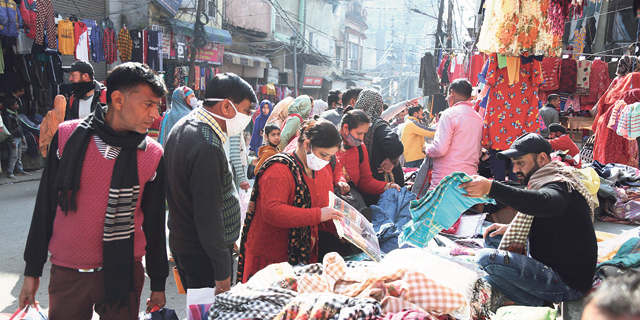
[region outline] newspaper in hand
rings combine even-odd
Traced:
[[[333,192],[329,192],[329,207],[333,208],[343,213],[344,220],[333,219],[339,237],[344,238],[363,251],[375,261],[381,261],[381,254],[377,237],[372,224],[358,211],[340,198],[336,196]]]

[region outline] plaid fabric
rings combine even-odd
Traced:
[[[226,134],[222,130],[220,126],[214,118],[206,109],[202,108],[197,108],[194,112],[194,116],[198,119],[209,125],[220,139],[222,144],[225,144],[228,138]]]
[[[120,53],[120,59],[123,63],[131,60],[132,55],[133,43],[130,35],[129,30],[123,28],[118,32],[117,46]]]
[[[109,28],[104,31],[103,38],[103,48],[105,61],[109,64],[113,64],[117,59],[117,51],[115,39],[115,35],[114,31],[110,28]]]
[[[575,168],[563,165],[560,161],[554,161],[537,170],[531,177],[527,189],[532,190],[538,190],[550,183],[555,182],[562,182],[567,183],[570,192],[574,190],[578,191],[585,199],[589,205],[591,213],[592,219],[594,214],[595,204],[588,190],[582,183],[575,172]],[[525,254],[527,241],[529,234],[531,225],[534,217],[519,212],[510,224],[499,246],[499,250],[507,250],[514,253],[521,254]]]
[[[274,319],[279,320],[308,319],[334,319],[338,320],[347,319],[351,320],[362,319],[377,319],[381,313],[380,304],[376,301],[372,299],[351,298],[331,293],[314,293],[312,294],[301,294],[289,302],[285,307]]]
[[[324,292],[334,292],[335,285],[338,280],[342,279],[347,269],[345,262],[339,254],[335,252],[332,252],[324,256],[323,263],[323,275],[309,274],[303,275],[298,281],[298,293]]]
[[[235,287],[230,291],[217,295],[214,302],[209,311],[209,320],[221,320],[252,319],[273,319],[291,300],[297,296],[296,292],[279,288],[253,289],[247,286],[241,285]]]
[[[103,45],[102,46],[103,38],[103,31],[97,25],[92,28],[90,36],[90,44],[92,59],[96,62],[100,62],[105,61]]]

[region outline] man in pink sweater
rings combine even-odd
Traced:
[[[426,145],[425,153],[433,159],[433,171],[430,189],[435,188],[444,177],[454,172],[459,171],[472,175],[476,175],[481,153],[481,145],[483,130],[483,120],[478,113],[474,111],[473,104],[470,100],[473,86],[465,79],[457,79],[450,84],[447,99],[449,108],[442,113],[435,134],[433,143]]]
[[[151,296],[147,306],[147,312],[155,305],[163,307],[166,302],[164,290],[168,269],[165,228],[165,173],[162,147],[147,135],[147,131],[158,116],[157,106],[167,91],[163,81],[156,72],[139,63],[125,63],[115,68],[106,79],[108,109],[100,104],[87,118],[63,122],[52,140],[39,188],[24,256],[26,262],[24,283],[19,295],[19,306],[35,305],[40,278],[49,253],[52,265],[49,287],[49,316],[51,320],[65,319],[90,320],[95,309],[102,319],[137,319],[145,274],[141,257],[146,259],[146,273],[150,279]]]

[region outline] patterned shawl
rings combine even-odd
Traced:
[[[292,206],[300,208],[311,208],[311,195],[307,186],[302,176],[303,174],[302,170],[297,164],[293,155],[286,153],[279,153],[267,159],[262,165],[255,178],[255,182],[243,226],[242,232],[237,271],[237,278],[239,282],[243,280],[246,249],[245,245],[255,213],[257,200],[259,192],[259,179],[270,166],[276,163],[284,164],[288,166],[293,176],[295,185],[294,198]],[[311,251],[311,230],[309,226],[303,227],[289,228],[289,236],[288,263],[295,266],[301,263],[305,264],[309,264]]]
[[[574,190],[578,191],[585,199],[589,205],[592,219],[594,214],[595,204],[587,188],[583,185],[573,167],[567,166],[558,161],[554,161],[541,168],[532,175],[527,188],[531,190],[538,190],[550,183],[555,182],[563,182],[567,183],[570,193]],[[509,225],[507,230],[500,244],[498,249],[508,251],[519,254],[526,254],[526,245],[530,230],[534,217],[520,212],[518,212],[514,219]]]
[[[364,138],[364,142],[370,158],[371,158],[373,150],[373,146],[374,134],[377,128],[383,125],[388,125],[388,122],[384,120],[380,117],[382,113],[384,104],[382,96],[377,91],[370,89],[364,89],[359,95],[354,107],[365,112],[371,121],[371,125]]]

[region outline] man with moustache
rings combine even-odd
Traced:
[[[474,175],[474,180],[459,186],[466,190],[469,197],[480,197],[486,195],[520,212],[509,225],[495,224],[488,227],[484,235],[486,243],[496,242],[496,237],[504,235],[497,249],[482,249],[476,255],[476,261],[487,273],[486,279],[493,287],[517,304],[532,306],[547,305],[551,302],[569,301],[581,298],[591,288],[597,260],[597,248],[595,232],[592,223],[594,204],[589,192],[573,174],[574,169],[550,158],[551,144],[538,133],[528,133],[518,138],[508,150],[498,153],[499,158],[511,158],[514,164],[513,171],[527,188],[521,189]]]

